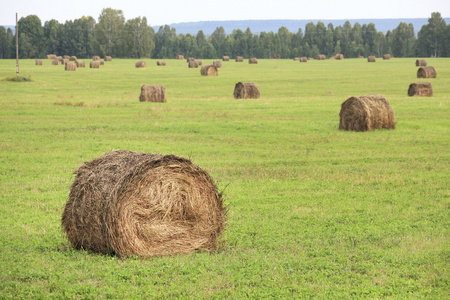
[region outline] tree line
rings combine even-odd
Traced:
[[[320,21],[315,24],[311,22],[307,24],[304,31],[300,28],[295,32],[291,32],[285,27],[280,27],[277,32],[262,32],[254,35],[249,27],[244,31],[236,29],[227,35],[223,27],[219,27],[208,37],[201,29],[196,35],[188,34],[176,34],[176,29],[167,25],[161,26],[157,32],[148,24],[146,17],[125,20],[122,10],[107,8],[102,10],[98,22],[90,16],[68,21],[63,24],[53,19],[42,24],[38,16],[34,15],[23,17],[18,21],[19,43],[19,58],[42,58],[47,54],[68,55],[86,58],[96,55],[103,56],[107,55],[118,58],[173,58],[179,54],[189,57],[206,58],[220,58],[226,55],[232,57],[238,56],[264,58],[271,58],[278,54],[281,58],[306,57],[315,57],[320,54],[328,56],[340,53],[349,58],[372,55],[380,57],[384,54],[390,54],[396,57],[450,57],[450,27],[441,16],[440,12],[434,12],[428,20],[428,24],[423,25],[416,37],[413,25],[402,22],[394,29],[386,32],[377,31],[373,23],[363,24],[346,22],[341,26],[334,27],[331,23],[327,25]],[[0,26],[0,58],[15,58],[15,37],[11,29]]]

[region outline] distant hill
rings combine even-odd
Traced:
[[[197,34],[200,29],[207,35],[212,34],[217,27],[223,26],[227,34],[229,34],[235,29],[240,29],[244,31],[249,27],[252,32],[253,33],[257,34],[261,32],[277,32],[280,27],[284,26],[291,32],[297,32],[300,27],[304,33],[306,23],[312,22],[315,24],[320,21],[324,23],[326,27],[330,23],[332,23],[334,27],[344,24],[347,20],[309,20],[251,20],[229,21],[211,21],[189,22],[167,24],[176,29],[177,34],[184,34],[188,33],[193,34]],[[349,19],[348,21],[353,25],[357,22],[362,25],[365,24],[374,23],[377,30],[385,33],[389,30],[395,29],[401,22],[412,23],[416,34],[420,30],[422,26],[428,23],[428,18],[405,18],[403,19]],[[153,26],[155,32],[158,31],[161,25]],[[446,24],[450,24],[450,18],[444,18]]]

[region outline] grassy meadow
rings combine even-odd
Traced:
[[[353,59],[299,62],[288,60],[259,60],[259,64],[224,62],[217,77],[200,76],[200,69],[189,69],[185,60],[166,60],[167,66],[156,66],[156,60],[147,59],[147,69],[134,68],[136,60],[114,59],[98,69],[79,68],[74,72],[64,71],[64,66],[52,66],[48,59],[39,67],[31,60],[20,60],[20,75],[33,80],[29,82],[1,81],[15,75],[15,60],[0,60],[0,294],[0,299],[35,298],[115,299],[132,298],[164,299],[171,298],[202,299],[288,298],[413,298],[444,299],[450,294],[449,176],[450,146],[450,58],[427,58],[428,64],[435,67],[438,78],[425,80],[416,78],[415,58],[397,58],[368,63],[366,59]],[[114,149],[124,149],[153,153],[174,154],[188,158],[210,173],[224,195],[229,210],[224,247],[215,253],[199,252],[188,255],[149,258],[108,256],[72,249],[61,231],[60,219],[76,170],[80,165]],[[340,104],[349,97],[370,93],[383,94],[392,106],[398,123],[396,129],[367,132],[338,131]],[[167,103],[140,103],[139,98],[141,84],[161,84],[166,86]],[[233,98],[234,85],[239,81],[258,83],[261,99],[237,100]],[[434,97],[406,97],[409,83],[431,81]],[[213,60],[203,60],[203,64],[211,64]]]

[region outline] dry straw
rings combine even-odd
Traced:
[[[368,62],[376,62],[376,57],[374,56],[368,56],[367,60],[368,58]]]
[[[78,66],[74,63],[76,62],[67,62],[65,65],[65,71],[76,71],[77,67]]]
[[[175,59],[180,60],[184,60],[184,56],[182,55],[176,55]]]
[[[195,61],[190,61],[188,64],[188,68],[198,68],[198,63]]]
[[[295,57],[294,56],[293,61],[300,61],[300,58],[299,57]]]
[[[85,62],[81,60],[77,60],[75,63],[78,68],[85,68]]]
[[[325,60],[326,58],[326,56],[322,54],[321,54],[316,57],[318,61],[319,60]]]
[[[201,75],[204,76],[218,76],[218,71],[217,67],[216,67],[212,65],[206,65],[201,68]]]
[[[229,61],[230,59],[230,57],[228,56],[223,56],[223,61]]]
[[[243,62],[243,57],[241,56],[236,56],[236,57],[235,61],[238,62]]]
[[[197,60],[193,57],[188,57],[186,61],[188,62],[188,63],[192,61],[196,61]]]
[[[62,216],[62,227],[71,245],[76,249],[89,249],[94,252],[112,254],[120,256],[136,255],[147,257],[190,253],[199,249],[210,251],[217,249],[218,243],[225,226],[226,214],[221,195],[210,175],[187,159],[173,155],[152,154],[120,150],[107,153],[83,165],[75,172],[76,177],[71,187],[69,197]]]
[[[100,61],[96,60],[92,60],[91,62],[90,60],[90,68],[99,68],[100,66]]]
[[[410,84],[408,91],[408,96],[416,96],[431,97],[433,96],[433,92],[431,83],[429,82],[420,82],[418,83],[414,83]]]
[[[427,66],[427,61],[424,59],[417,59],[415,65],[418,66]]]
[[[157,66],[166,66],[166,62],[163,60],[158,60],[157,62]]]
[[[141,88],[141,92],[139,100],[141,102],[167,102],[166,97],[165,87],[162,85],[142,85]]]
[[[308,58],[306,57],[300,57],[299,62],[307,62],[308,60]]]
[[[335,57],[336,60],[343,60],[344,59],[344,55],[342,54],[336,54]]]
[[[222,68],[222,61],[213,61],[213,65],[217,68]]]
[[[202,66],[203,65],[202,60],[195,60],[195,62],[199,65],[197,66]]]
[[[235,99],[256,99],[260,98],[260,92],[258,87],[256,83],[250,82],[242,83],[244,82],[237,82],[235,86],[234,92],[233,94]]]
[[[69,61],[77,61],[77,57],[75,56],[70,56]]]
[[[56,59],[57,59],[57,56],[54,54],[47,54],[46,57],[46,59],[53,59],[51,60]]]
[[[43,61],[40,59],[36,59],[35,61],[35,65],[43,65]]]
[[[437,74],[433,66],[427,66],[425,67],[420,67],[417,72],[417,78],[436,78]]]
[[[393,110],[391,107],[389,102],[381,95],[366,95],[358,97],[351,97],[341,104],[339,129],[353,131],[370,131],[374,129],[395,129],[396,123]]]
[[[280,54],[276,54],[272,57],[275,59],[281,59],[281,58]]]
[[[95,60],[100,60],[101,59],[100,56],[94,56],[93,55],[92,60],[97,61]]]
[[[135,63],[135,67],[138,68],[146,68],[146,64],[145,61],[139,61]]]
[[[52,65],[60,65],[60,61],[58,59],[54,59],[53,61],[52,59]]]
[[[112,57],[110,56],[105,56],[104,61],[109,61],[107,62],[112,61]]]
[[[68,55],[64,55],[63,58],[65,61],[66,59],[69,60],[70,58],[70,56]]]
[[[249,58],[248,63],[251,64],[258,64],[258,62],[257,58]]]
[[[389,54],[384,54],[383,56],[383,60],[390,60],[391,59],[391,55]]]

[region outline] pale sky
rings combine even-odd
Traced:
[[[330,20],[349,19],[416,18],[429,18],[432,12],[440,12],[442,17],[450,17],[450,0],[375,0],[371,1],[351,0],[310,0],[306,1],[292,0],[223,0],[219,1],[211,0],[129,0],[125,1],[115,0],[85,0],[69,1],[31,0],[0,0],[0,25],[15,25],[15,16],[17,12],[19,18],[34,14],[38,16],[43,24],[47,20],[55,19],[62,23],[68,20],[78,19],[84,16],[91,16],[97,21],[102,9],[108,7],[122,10],[126,20],[138,17],[146,17],[149,25],[161,25],[184,22],[230,20],[292,19],[297,20],[311,19],[315,20],[326,19]]]

